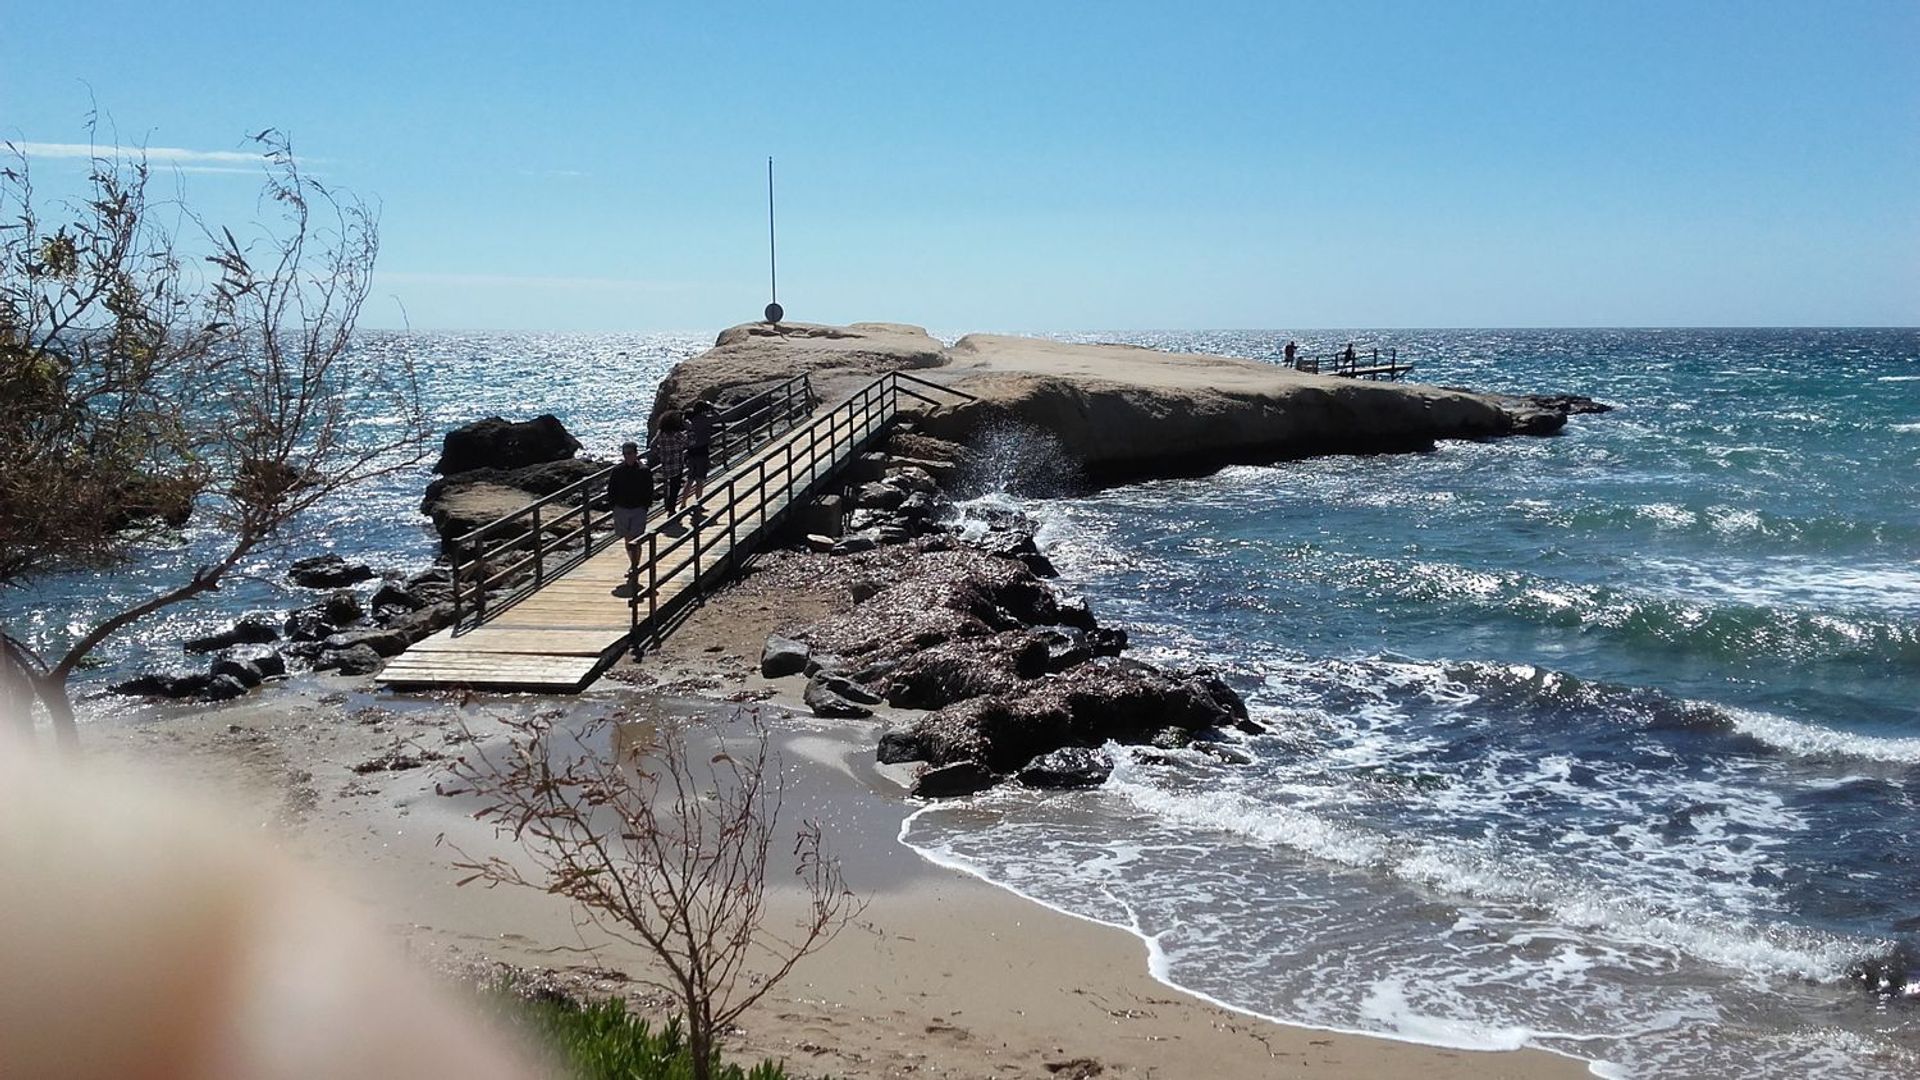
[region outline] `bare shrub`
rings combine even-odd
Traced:
[[[792,872],[804,898],[802,913],[784,933],[768,926],[768,874],[774,868],[784,784],[759,714],[740,711],[749,730],[730,736],[722,725],[685,719],[644,726],[600,719],[577,731],[558,731],[551,717],[509,721],[507,745],[491,750],[479,741],[450,768],[457,783],[444,794],[475,794],[483,803],[475,816],[521,844],[531,868],[504,856],[476,858],[461,851],[455,866],[469,873],[460,883],[525,886],[570,899],[595,927],[657,958],[667,975],[661,983],[684,1007],[697,1080],[707,1080],[715,1066],[716,1038],[790,973],[802,958],[822,948],[864,909],[864,902],[847,889],[837,862],[826,855],[819,825],[805,820],[792,832]]]

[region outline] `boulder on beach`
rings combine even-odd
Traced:
[[[976,793],[995,785],[1001,777],[978,761],[967,760],[927,768],[915,777],[911,792],[914,797],[933,799],[959,797]]]

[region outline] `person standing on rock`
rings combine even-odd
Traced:
[[[626,546],[632,570],[637,570],[640,557],[640,539],[645,535],[647,517],[653,500],[654,480],[652,470],[640,460],[638,443],[629,441],[623,445],[623,460],[610,471],[608,478],[608,493],[614,530]]]
[[[721,427],[719,416],[711,402],[701,401],[691,406],[687,418],[687,447],[686,464],[687,502],[698,523],[705,518],[705,509],[701,502],[710,468],[712,446]]]
[[[665,511],[670,518],[679,513],[682,488],[688,455],[689,439],[683,414],[676,410],[664,413],[650,448],[651,461],[666,489]]]

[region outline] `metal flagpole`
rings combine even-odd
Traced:
[[[765,322],[778,324],[785,313],[777,300],[777,266],[775,234],[774,181],[774,159],[769,155],[768,162],[768,205],[769,239],[770,300],[765,310]]]

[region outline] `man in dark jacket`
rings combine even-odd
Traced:
[[[640,458],[638,444],[630,441],[622,445],[623,460],[612,468],[608,478],[608,491],[614,529],[626,545],[632,568],[637,569],[640,556],[639,540],[645,535],[648,514],[653,500],[654,479],[652,471]]]

